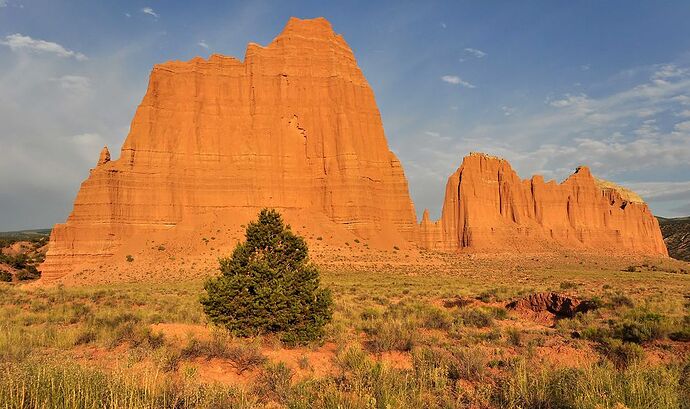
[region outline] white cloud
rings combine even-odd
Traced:
[[[674,126],[674,130],[680,132],[686,132],[690,133],[690,121],[686,121],[678,123]]]
[[[159,18],[159,15],[150,7],[145,7],[141,9],[142,14],[143,13],[152,16],[157,19]]]
[[[580,70],[582,71],[586,71],[590,70],[591,66],[588,64],[584,64],[580,66]]]
[[[462,80],[459,76],[451,75],[445,75],[441,77],[442,82],[443,81],[454,85],[459,85],[463,87],[470,88],[476,88],[476,86],[466,81]]]
[[[440,138],[440,133],[431,131],[425,131],[424,133],[429,136],[438,138],[439,136]]]
[[[84,92],[89,90],[91,85],[91,80],[87,77],[75,75],[65,75],[58,78],[54,79],[54,81],[58,82],[63,89],[68,90],[79,92]]]
[[[6,0],[0,0],[0,8],[3,8],[8,6],[8,1]]]
[[[128,18],[131,18],[131,14],[129,13],[124,13],[124,16]]]
[[[210,48],[208,44],[204,41],[202,41],[204,40],[200,41],[196,44],[203,48],[208,49]]]
[[[509,115],[511,106],[499,106],[505,116],[503,121],[486,122],[452,132],[444,131],[447,141],[436,139],[420,148],[418,143],[410,144],[410,149],[401,149],[401,160],[406,167],[411,160],[426,166],[423,171],[411,166],[409,175],[418,208],[429,207],[433,214],[437,213],[443,197],[443,189],[428,187],[443,182],[458,166],[463,156],[472,151],[481,151],[505,157],[523,178],[540,173],[548,179],[563,180],[579,165],[589,165],[597,176],[625,185],[647,180],[678,182],[690,181],[690,132],[690,97],[690,72],[682,66],[670,66],[666,64],[638,69],[635,75],[615,78],[607,85],[618,90],[602,94],[600,90],[596,96],[576,92],[546,99],[543,108],[526,106],[520,108],[520,115]],[[661,215],[681,215],[684,204],[690,203],[690,194],[686,195],[687,200],[667,198],[658,194],[646,196],[645,192],[640,192],[645,199],[649,199],[653,211]],[[640,76],[648,71],[646,78]]]
[[[446,23],[442,22],[441,21],[440,26],[444,29],[448,28],[447,27]]]
[[[29,36],[25,36],[21,34],[17,33],[15,34],[7,35],[4,40],[0,40],[0,44],[7,46],[13,51],[17,52],[23,50],[32,52],[49,53],[65,58],[71,57],[77,60],[82,61],[89,59],[84,54],[67,49],[61,45],[54,42],[34,39]]]
[[[501,106],[501,109],[503,113],[505,116],[509,116],[513,115],[516,111],[517,110],[513,107],[507,106]]]
[[[464,51],[468,53],[474,57],[479,59],[484,57],[488,54],[487,53],[478,49],[472,48],[465,48]]]

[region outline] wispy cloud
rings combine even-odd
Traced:
[[[513,115],[516,111],[517,110],[513,107],[507,106],[501,106],[501,110],[505,116],[509,116]]]
[[[472,59],[480,59],[485,57],[489,54],[481,50],[475,48],[471,48],[467,47],[469,48],[465,48],[463,52],[463,56],[459,58],[459,61],[462,62]]]
[[[210,48],[208,44],[204,41],[202,41],[204,40],[200,41],[196,44],[203,48],[208,49]]]
[[[66,90],[78,92],[85,92],[89,90],[91,86],[91,80],[87,77],[75,75],[65,75],[53,80],[59,83],[60,87]]]
[[[466,88],[476,88],[476,86],[462,79],[458,76],[454,75],[445,75],[441,77],[442,82],[443,81],[454,85],[459,85]]]
[[[3,40],[0,40],[0,44],[7,46],[13,51],[25,51],[41,53],[47,53],[54,54],[60,57],[67,58],[75,58],[76,60],[83,61],[88,59],[84,54],[67,49],[58,43],[35,39],[18,33],[14,34],[8,35]]]
[[[8,1],[6,0],[0,0],[0,8],[3,8],[8,6]]]
[[[447,28],[447,24],[443,22],[441,22],[440,25],[443,29],[446,29]]]
[[[481,123],[454,135],[448,132],[443,135],[452,136],[450,140],[431,139],[421,148],[415,144],[413,153],[403,152],[403,159],[406,166],[410,156],[420,163],[426,163],[427,169],[422,173],[413,168],[410,177],[416,185],[426,186],[444,180],[455,168],[466,153],[472,151],[483,151],[507,158],[523,178],[538,173],[550,179],[563,180],[579,165],[588,164],[596,175],[636,189],[641,181],[658,179],[658,188],[665,181],[690,184],[690,115],[690,68],[681,66],[665,64],[639,69],[636,77],[629,77],[622,81],[609,84],[615,91],[595,95],[573,92],[546,99],[544,106],[521,109],[521,115],[512,115],[511,106],[500,106],[506,120]],[[650,195],[642,191],[643,198],[651,200],[654,211],[662,215],[680,215],[683,201],[656,194]],[[459,83],[460,79],[447,78],[452,83]],[[682,185],[668,185],[670,189]],[[684,198],[690,201],[690,192]]]
[[[591,67],[591,65],[589,64],[584,64],[580,66],[580,70],[583,71],[589,71]]]
[[[464,51],[469,54],[476,58],[483,58],[488,55],[487,54],[487,53],[478,49],[474,48],[465,48]]]
[[[149,7],[145,7],[141,9],[142,14],[143,13],[149,15],[157,19],[159,18],[159,14],[156,13],[153,8]]]

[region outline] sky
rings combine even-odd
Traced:
[[[302,18],[326,17],[349,44],[375,93],[390,147],[402,161],[418,215],[426,208],[438,218],[446,180],[469,152],[479,151],[507,158],[522,178],[538,173],[561,182],[579,165],[589,165],[595,175],[640,192],[655,214],[669,217],[690,215],[690,1],[400,1],[180,1],[0,0],[0,231],[49,227],[67,218],[80,184],[95,164],[104,144],[117,159],[134,113],[145,92],[153,64],[219,53],[242,58],[249,41],[265,45],[278,35],[291,15]]]

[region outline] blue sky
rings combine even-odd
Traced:
[[[390,146],[402,161],[418,213],[427,207],[438,216],[447,176],[455,170],[469,151],[482,151],[507,158],[524,179],[536,172],[561,181],[579,164],[588,164],[596,175],[638,190],[658,216],[690,215],[690,1],[637,2],[623,1],[326,2],[316,1],[189,2],[185,1],[46,1],[0,0],[0,230],[48,226],[66,219],[80,183],[86,178],[104,143],[117,156],[135,110],[146,89],[151,65],[172,59],[185,60],[214,53],[243,57],[247,42],[269,43],[282,29],[289,17],[326,17],[352,47],[360,65],[375,92]]]

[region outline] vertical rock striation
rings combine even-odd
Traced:
[[[552,181],[546,183],[540,175],[522,181],[506,160],[474,152],[463,159],[462,166],[448,179],[441,219],[435,222],[430,221],[426,211],[420,225],[420,243],[425,247],[443,250],[467,249],[508,251],[526,249],[542,249],[557,246],[580,249],[651,255],[667,255],[657,220],[637,195],[611,183],[595,179],[587,167],[581,167],[560,185]]]
[[[123,242],[139,233],[169,229],[184,221],[191,225],[198,215],[222,209],[244,215],[263,207],[311,209],[365,239],[376,237],[391,241],[413,238],[416,227],[416,217],[400,162],[388,147],[373,93],[357,64],[350,48],[341,36],[334,33],[329,22],[322,18],[303,20],[292,18],[281,34],[265,47],[249,43],[243,63],[235,58],[213,55],[207,60],[196,58],[186,62],[170,62],[154,66],[146,94],[137,110],[119,158],[111,161],[107,148],[78,193],[73,210],[66,223],[55,226],[43,272],[47,278],[55,277],[112,255]]]

